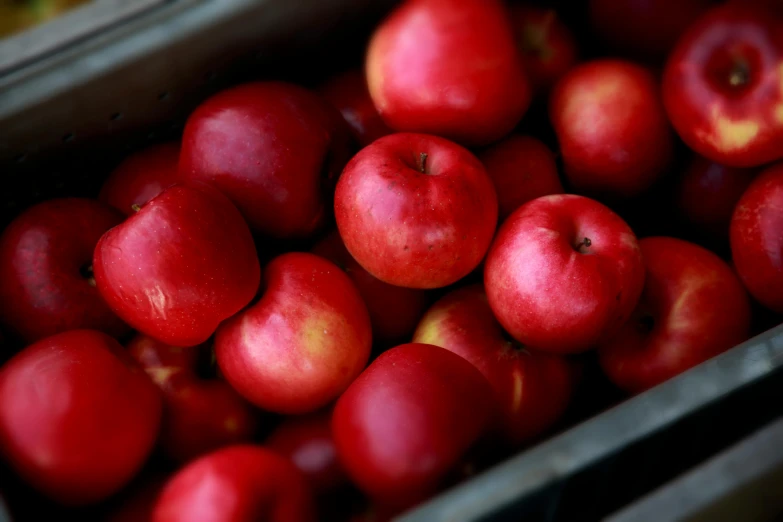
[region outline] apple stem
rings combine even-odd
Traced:
[[[744,60],[740,60],[735,63],[730,74],[729,79],[729,84],[733,87],[739,87],[745,85],[749,81],[750,73],[748,64]]]
[[[139,212],[141,208],[140,205],[136,204],[133,204],[132,203],[131,208],[134,212]]]
[[[86,279],[88,284],[93,287],[97,285],[93,273],[93,265],[87,265],[82,268],[81,271],[82,276]]]
[[[421,152],[419,158],[419,169],[421,173],[427,173],[426,170],[426,162],[428,155],[427,153]]]
[[[576,250],[580,253],[584,253],[587,251],[582,249],[586,249],[592,246],[592,242],[589,238],[585,237],[581,242],[576,245]]]

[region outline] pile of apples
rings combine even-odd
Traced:
[[[153,146],[126,159],[108,176],[97,200],[68,198],[45,201],[22,212],[0,236],[0,320],[8,341],[0,376],[0,453],[15,475],[60,506],[108,505],[111,519],[163,522],[383,520],[416,505],[464,477],[476,447],[501,448],[506,456],[549,434],[582,391],[584,353],[593,355],[606,378],[627,395],[642,392],[750,338],[758,310],[778,320],[783,311],[783,87],[783,13],[775,1],[591,0],[590,27],[625,57],[579,59],[577,39],[553,10],[495,0],[404,0],[378,25],[368,44],[364,69],[339,74],[317,90],[275,81],[245,83],[217,93],[191,112],[180,142]],[[726,251],[676,237],[637,236],[626,217],[663,185],[672,191],[651,219],[674,217]],[[359,491],[368,510],[346,510],[338,491]],[[679,146],[691,160],[680,171],[674,159]],[[557,153],[533,134],[556,136]],[[13,339],[28,346],[12,355]]]

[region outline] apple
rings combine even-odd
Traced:
[[[591,24],[596,35],[611,45],[613,50],[650,60],[658,61],[664,59],[683,33],[711,4],[713,0],[589,0],[589,15]]]
[[[464,358],[479,370],[493,386],[502,417],[500,432],[506,442],[516,447],[543,433],[559,419],[567,407],[572,391],[572,376],[568,361],[562,356],[531,351],[507,337],[492,313],[481,285],[470,285],[453,291],[442,298],[429,309],[420,322],[413,337],[413,342],[440,346]]]
[[[331,197],[337,177],[352,154],[354,145],[347,125],[337,110],[317,94],[297,85],[280,82],[257,82],[239,85],[223,91],[206,100],[189,117],[184,128],[178,176],[185,181],[200,181],[210,183],[227,195],[241,211],[254,231],[278,238],[306,237],[319,230],[331,212]]]
[[[739,200],[730,223],[730,241],[733,263],[743,283],[753,297],[766,307],[779,314],[783,314],[783,227],[783,161],[765,169],[751,184]]]
[[[117,209],[127,216],[133,215],[138,208],[167,188],[178,182],[177,173],[180,150],[179,142],[168,142],[151,146],[127,157],[113,170],[103,184],[98,197],[99,200]]]
[[[371,328],[369,315],[359,292],[345,273],[332,263],[314,254],[293,252],[276,257],[266,266],[263,293],[259,301],[223,323],[217,331],[215,339],[215,351],[219,367],[226,380],[243,396],[262,409],[283,414],[301,414],[314,411],[337,398],[363,369],[368,360],[371,346]]]
[[[472,271],[482,260],[493,237],[497,222],[497,197],[492,182],[480,161],[466,149],[443,138],[423,134],[399,133],[381,138],[363,149],[346,166],[335,191],[335,213],[338,229],[346,247],[359,264],[373,276],[392,285],[421,289],[442,287],[454,283]]]
[[[330,78],[319,90],[320,94],[336,108],[338,109],[351,129],[354,137],[361,148],[381,137],[392,133],[378,113],[370,96],[363,70],[350,70]]]
[[[388,126],[398,131],[418,132],[438,135],[468,145],[483,145],[500,139],[514,128],[528,108],[531,98],[531,89],[519,56],[507,11],[500,0],[406,0],[396,7],[376,29],[371,38],[365,59],[365,68],[370,95],[379,113]]]
[[[644,291],[637,307],[629,320],[614,338],[599,346],[600,363],[608,378],[622,389],[636,394],[657,385],[723,352],[747,339],[750,325],[750,304],[746,293],[739,280],[729,266],[715,254],[697,245],[679,239],[667,237],[648,237],[640,241],[646,272]]]
[[[648,189],[666,170],[673,156],[673,138],[660,97],[657,81],[649,71],[631,62],[613,59],[598,59],[574,67],[556,84],[550,96],[549,113],[561,150],[565,174],[573,189],[591,195],[618,199],[636,196]]]
[[[165,486],[154,507],[152,522],[256,522],[260,520],[271,522],[310,522],[316,520],[312,496],[306,480],[300,471],[286,459],[264,448],[250,445],[234,445],[208,454],[190,463],[176,473]]]
[[[398,341],[411,335],[428,304],[428,298],[425,291],[391,285],[376,278],[361,267],[346,249],[338,232],[333,231],[316,244],[312,249],[313,253],[329,260],[345,271],[356,287],[366,304],[370,318],[374,340],[386,343]]]
[[[437,490],[440,481],[462,456],[496,421],[496,406],[492,388],[482,374],[463,358],[444,349],[430,345],[414,343],[401,345],[384,352],[353,382],[336,403],[332,419],[332,434],[339,458],[353,482],[373,499],[387,506],[408,507],[422,500]]]
[[[737,4],[726,4],[712,8],[700,17],[683,35],[669,57],[664,72],[662,88],[664,104],[672,124],[685,143],[698,153],[715,162],[734,167],[754,167],[783,157],[783,94],[783,17],[772,16],[765,10]]]
[[[501,141],[481,151],[479,157],[493,182],[497,193],[499,210],[499,218],[501,222],[524,203],[542,196],[554,194],[562,194],[564,190],[559,178],[554,155],[546,145],[532,136],[513,134]]]
[[[144,205],[137,213],[104,234],[96,246],[93,261],[94,276],[99,291],[114,312],[137,330],[172,346],[193,346],[206,342],[220,322],[238,312],[254,297],[260,281],[260,267],[252,236],[240,213],[224,195],[204,185],[173,185]]]
[[[525,68],[534,92],[547,93],[555,82],[574,66],[578,59],[577,44],[570,30],[558,16],[556,11],[526,4],[513,4],[509,6],[511,21]]]
[[[727,237],[731,216],[738,201],[757,173],[755,169],[728,167],[714,162],[695,154],[678,182],[677,190],[677,199],[680,210],[689,223],[696,225],[700,230],[705,231],[716,237]]]
[[[161,412],[161,399],[158,390],[116,340],[101,332],[90,330],[73,330],[46,338],[26,347],[0,368],[0,452],[22,478],[46,495],[63,504],[82,505],[97,502],[118,491],[136,474],[153,448],[157,436]]]
[[[162,391],[164,399],[164,411],[159,442],[164,455],[176,462],[183,463],[221,447],[250,441],[256,432],[256,416],[251,406],[224,380],[201,378],[197,372],[199,347],[183,348],[169,346],[139,333],[125,348],[139,363]]]
[[[92,256],[96,243],[105,232],[122,221],[122,215],[100,202],[79,198],[65,198],[45,201],[23,211],[0,235],[0,321],[6,329],[28,343],[72,329],[98,329],[117,338],[131,330],[109,307],[99,293],[92,272]]]
[[[587,350],[605,341],[619,329],[632,312],[641,294],[644,281],[644,267],[637,240],[633,232],[618,215],[597,201],[579,195],[552,195],[538,198],[517,209],[500,228],[485,261],[484,283],[490,307],[505,330],[526,347],[554,353],[575,353]]]

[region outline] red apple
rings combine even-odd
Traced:
[[[180,149],[179,143],[174,142],[155,145],[142,150],[128,157],[111,173],[102,186],[98,199],[103,202],[114,207],[127,216],[133,215],[136,208],[141,206],[164,190],[177,182],[177,172]]]
[[[555,82],[574,66],[578,58],[576,42],[570,30],[560,19],[555,10],[523,4],[511,4],[510,9],[511,21],[527,75],[535,92],[542,93],[548,92]]]
[[[364,269],[377,278],[390,284],[412,288],[434,288],[446,286],[457,281],[472,271],[482,260],[492,239],[497,223],[497,197],[491,181],[480,161],[466,149],[445,139],[423,134],[400,133],[381,138],[359,152],[347,165],[337,185],[335,196],[335,214],[339,231],[349,252]]]
[[[369,93],[365,76],[362,70],[351,70],[333,77],[322,86],[319,91],[334,107],[338,109],[349,126],[357,142],[363,147],[379,138],[392,132],[386,125],[377,111]]]
[[[462,357],[475,366],[493,386],[502,415],[501,433],[504,439],[512,445],[517,446],[541,434],[555,423],[564,412],[570,398],[572,389],[572,377],[568,362],[564,357],[531,351],[508,339],[492,313],[481,285],[471,285],[449,293],[430,308],[422,319],[413,337],[413,342],[431,344],[442,347]]]
[[[637,240],[633,232],[621,218],[604,205],[585,197],[574,195],[553,195],[539,198],[524,205],[512,214],[501,227],[485,261],[485,286],[489,304],[500,323],[511,335],[525,346],[555,353],[574,353],[587,350],[606,340],[619,329],[634,309],[641,293],[644,280],[644,268]]]
[[[375,105],[385,122],[393,129],[434,134],[469,145],[487,144],[501,138],[513,129],[527,109],[531,98],[530,88],[516,47],[513,33],[505,7],[499,0],[406,0],[383,21],[372,36],[366,56],[365,67],[370,94]]]
[[[287,418],[275,429],[265,442],[266,447],[288,458],[302,471],[309,481],[314,492],[319,495],[328,495],[348,484],[348,479],[337,457],[330,426],[332,415],[331,407],[308,415]]]
[[[715,254],[699,246],[679,239],[664,237],[649,237],[640,241],[646,272],[644,291],[637,307],[630,319],[615,337],[598,348],[601,365],[609,379],[622,389],[632,393],[640,392],[665,381],[747,339],[750,325],[750,307],[747,294],[731,268]]]
[[[689,222],[717,237],[727,237],[730,220],[736,204],[757,173],[755,169],[734,168],[718,164],[698,155],[694,155],[678,184],[677,192],[678,206]]]
[[[495,419],[495,400],[489,383],[472,365],[460,357],[442,348],[424,344],[405,344],[384,352],[360,375],[338,400],[333,413],[332,431],[339,458],[353,482],[368,495],[386,505],[407,507],[425,498],[436,490],[441,479],[458,460],[489,428]]]
[[[346,272],[353,282],[367,306],[370,318],[374,340],[383,342],[398,341],[411,335],[427,306],[427,295],[425,291],[390,285],[369,274],[347,251],[338,232],[334,231],[320,241],[313,247],[312,252],[331,261]]]
[[[515,134],[482,151],[479,156],[495,186],[499,205],[499,218],[501,222],[524,203],[542,196],[554,194],[562,194],[564,191],[559,178],[554,155],[544,143],[534,137]]]
[[[47,200],[30,208],[20,214],[0,235],[0,320],[6,329],[28,342],[73,329],[85,328],[101,330],[113,336],[121,336],[131,329],[110,309],[96,288],[91,268],[93,251],[101,235],[122,221],[122,216],[112,208],[94,200],[77,198]]]
[[[251,233],[239,212],[225,196],[204,185],[194,186],[176,185],[169,188],[143,206],[139,212],[105,234],[96,245],[93,264],[96,283],[101,294],[112,309],[129,324],[141,332],[174,346],[193,346],[206,342],[220,322],[242,309],[255,295],[260,279],[260,267]]]
[[[586,193],[618,198],[636,196],[650,187],[669,165],[673,152],[673,138],[659,94],[657,81],[649,71],[631,62],[611,59],[602,59],[585,63],[570,70],[553,89],[550,99],[549,113],[560,145],[566,177],[574,189]]]
[[[289,414],[299,414],[314,411],[338,397],[367,364],[371,346],[371,329],[369,315],[360,295],[347,275],[332,263],[316,255],[305,253],[288,253],[275,258],[265,269],[265,288],[260,301],[223,323],[218,330],[215,339],[215,351],[221,372],[232,386],[247,399],[265,410]]]
[[[0,369],[0,451],[21,477],[43,493],[63,504],[78,505],[97,502],[116,492],[134,476],[146,459],[156,440],[161,412],[161,399],[158,390],[116,341],[104,333],[88,330],[72,330],[39,341],[22,350]]]
[[[353,152],[353,145],[348,127],[337,110],[315,93],[295,85],[279,82],[259,82],[240,85],[218,93],[204,102],[190,115],[184,130],[179,168],[180,177],[185,180],[208,182],[226,194],[237,205],[254,231],[281,238],[308,236],[321,227],[331,211],[331,195],[338,176]]]
[[[783,65],[783,18],[771,16],[764,10],[736,4],[728,4],[712,8],[695,22],[678,42],[667,62],[663,79],[663,98],[670,120],[682,139],[695,151],[713,161],[730,166],[741,167],[757,166],[783,157]]]
[[[614,50],[648,59],[663,60],[676,43],[681,34],[708,8],[713,0],[591,0],[589,4],[590,21],[596,35],[611,45]]]
[[[731,220],[730,229],[730,240],[732,256],[736,270],[745,286],[755,299],[768,308],[783,315],[783,163],[778,163],[763,171],[752,183],[743,195],[737,205]]]
[[[264,448],[248,445],[235,445],[208,454],[187,465],[175,474],[164,488],[154,508],[152,522],[256,522],[262,520],[266,522],[308,522],[316,520],[312,496],[305,478],[297,468],[286,459]]]
[[[136,359],[162,391],[164,399],[164,411],[160,437],[160,446],[167,457],[177,462],[185,462],[224,446],[250,441],[256,430],[256,417],[252,408],[227,382],[217,379],[201,379],[197,372],[198,347],[184,348],[172,347],[139,333],[127,346],[129,353]]]

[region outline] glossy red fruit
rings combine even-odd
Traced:
[[[141,332],[173,346],[193,346],[206,342],[220,322],[242,309],[255,295],[260,279],[260,266],[251,234],[240,213],[225,196],[206,186],[174,185],[144,205],[139,212],[105,234],[95,249],[93,265],[98,290],[112,309],[129,324]]]
[[[574,190],[594,195],[618,198],[635,196],[649,188],[669,165],[673,152],[673,138],[660,97],[657,81],[650,72],[638,65],[623,60],[599,59],[576,66],[560,80],[551,93],[549,112],[560,145],[566,177]]]
[[[369,93],[365,76],[362,70],[350,70],[333,77],[326,82],[319,90],[326,100],[339,110],[345,120],[350,127],[357,142],[362,148],[373,141],[392,132],[386,125],[375,107]]]
[[[752,183],[740,199],[733,214],[730,226],[730,240],[733,262],[742,282],[755,299],[775,312],[783,314],[783,163],[779,163],[764,170]]]
[[[338,183],[335,195],[335,213],[338,229],[347,249],[362,267],[375,277],[390,284],[412,288],[438,288],[454,283],[472,271],[482,259],[492,239],[497,224],[497,197],[492,183],[480,161],[465,148],[439,137],[421,134],[399,133],[382,138],[360,151],[347,165]]]
[[[668,59],[663,78],[663,98],[670,120],[682,139],[695,151],[713,161],[730,166],[743,167],[757,166],[783,157],[783,89],[783,17],[776,17],[763,10],[736,4],[728,4],[713,8],[698,19],[682,37]]]
[[[327,495],[348,484],[348,479],[342,466],[338,460],[331,432],[332,412],[330,408],[307,415],[287,418],[275,429],[265,442],[266,447],[288,458],[302,471],[309,481],[314,492],[318,495]]]
[[[409,506],[425,498],[436,490],[441,479],[466,451],[488,430],[495,418],[496,405],[491,387],[484,377],[469,363],[460,357],[439,347],[416,343],[402,345],[384,352],[354,382],[338,400],[333,413],[332,431],[339,458],[354,483],[368,495],[386,505]]]
[[[511,4],[509,8],[511,21],[527,75],[535,92],[545,93],[571,68],[576,64],[578,57],[577,44],[570,30],[558,16],[555,10],[523,4]]]
[[[589,4],[590,21],[596,36],[609,43],[614,51],[647,59],[658,60],[664,59],[683,33],[711,4],[712,0],[591,0]]]
[[[391,285],[376,278],[359,265],[346,249],[338,232],[333,231],[313,247],[312,252],[331,261],[346,272],[353,282],[368,308],[374,340],[382,342],[398,341],[411,335],[427,306],[427,295],[425,291]]]
[[[564,412],[572,393],[572,376],[569,364],[564,357],[530,350],[509,339],[493,315],[481,285],[471,285],[449,293],[430,308],[422,319],[413,337],[413,342],[431,344],[442,347],[464,358],[480,370],[493,387],[502,415],[500,431],[503,438],[512,445],[518,445],[541,434],[555,423]]]
[[[315,93],[295,85],[279,82],[256,82],[237,86],[218,93],[201,104],[190,116],[184,129],[179,174],[183,180],[208,182],[223,192],[235,203],[255,232],[282,238],[308,236],[321,227],[331,212],[331,195],[338,176],[353,152],[353,145],[349,129],[336,109]]]
[[[750,307],[747,295],[739,280],[727,264],[711,252],[699,246],[679,239],[664,237],[651,237],[640,240],[646,271],[645,288],[638,305],[631,318],[614,338],[599,348],[600,362],[607,376],[619,387],[633,393],[650,388],[738,344],[747,339],[750,323]]]
[[[511,131],[528,108],[531,92],[517,49],[506,9],[499,0],[405,0],[377,28],[370,41],[365,63],[369,90],[374,103],[385,122],[394,130],[435,134],[468,145],[486,144],[499,139]]]
[[[142,150],[128,157],[114,169],[104,183],[98,196],[99,200],[117,209],[127,216],[133,215],[136,207],[141,206],[164,190],[177,182],[177,172],[180,150],[179,143],[172,142],[152,146]]]
[[[213,452],[189,464],[176,473],[165,487],[155,506],[152,522],[256,522],[261,520],[271,522],[308,522],[316,520],[312,496],[306,480],[299,470],[286,459],[264,448],[250,445],[236,445]]]
[[[308,413],[326,405],[340,395],[366,365],[371,347],[371,329],[369,315],[360,295],[347,275],[332,263],[316,255],[305,253],[288,253],[275,258],[267,267],[265,273],[265,289],[259,301],[222,324],[215,335],[215,351],[221,372],[235,389],[254,404],[268,411],[290,414]]]
[[[635,235],[625,222],[607,207],[589,198],[575,195],[553,195],[533,200],[515,211],[501,227],[487,256],[484,277],[488,301],[497,319],[510,334],[524,345],[544,351],[560,353],[574,353],[587,350],[606,340],[619,329],[634,309],[641,293],[644,280],[644,267]]]
[[[499,218],[501,222],[524,203],[545,195],[560,194],[564,192],[558,173],[554,155],[546,145],[534,137],[515,134],[480,152],[479,156],[495,186],[498,198]]]
[[[730,220],[736,204],[757,173],[755,169],[734,168],[718,164],[698,155],[694,155],[678,184],[677,193],[678,206],[689,222],[717,237],[727,237]]]
[[[156,440],[161,412],[161,396],[153,384],[116,341],[104,333],[88,330],[74,330],[43,339],[25,348],[0,369],[0,451],[21,477],[43,493],[63,504],[79,505],[97,502],[116,492],[132,478],[144,463]]]
[[[131,330],[108,306],[96,288],[91,266],[95,246],[102,234],[122,221],[122,216],[112,208],[94,200],[77,198],[47,200],[24,211],[0,235],[0,320],[5,328],[29,343],[71,329],[86,328],[101,330],[113,336],[119,336]]]

